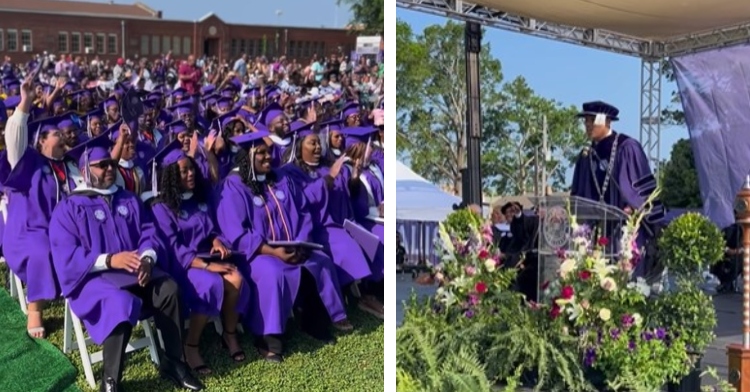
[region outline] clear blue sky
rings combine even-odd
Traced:
[[[595,100],[603,100],[620,108],[620,121],[613,126],[616,131],[638,138],[640,130],[639,124],[640,108],[640,60],[632,57],[507,31],[486,27],[483,41],[490,43],[492,55],[502,62],[504,81],[509,81],[519,75],[525,77],[532,88],[542,96],[580,107],[581,102]],[[398,8],[397,13],[398,18],[410,24],[415,32],[421,32],[426,26],[445,23],[447,19],[431,15]],[[688,138],[688,132],[686,127],[661,127],[661,159],[667,159],[674,143],[681,138]],[[663,80],[662,87],[662,107],[669,103],[672,91],[676,86]]]
[[[271,1],[261,0],[218,0],[214,1],[196,0],[140,0],[141,2],[154,9],[163,11],[163,19],[196,20],[212,12],[228,23],[298,26],[303,27],[343,27],[349,22],[351,15],[347,6],[336,6],[337,0],[275,0]],[[119,4],[132,4],[137,0],[115,0]],[[110,0],[83,0],[109,4]],[[276,14],[277,10],[283,11],[279,18]]]

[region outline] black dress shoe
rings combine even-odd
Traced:
[[[160,368],[160,374],[165,378],[171,381],[180,387],[193,391],[201,391],[204,387],[200,380],[193,376],[185,363],[166,360]]]
[[[110,377],[106,377],[106,378],[102,380],[102,382],[100,386],[100,391],[103,392],[125,392],[125,390],[120,386],[118,384],[114,379]]]
[[[315,330],[305,330],[304,332],[313,338],[327,345],[332,345],[336,343],[336,339],[334,335],[330,333],[330,332],[326,327],[325,329]]]

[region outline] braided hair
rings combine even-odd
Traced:
[[[252,179],[252,165],[255,163],[250,160],[250,155],[247,150],[243,149],[234,156],[234,164],[239,170],[239,174],[244,184],[250,189],[252,194],[263,197],[264,193],[263,185],[265,184],[274,185],[276,178],[275,173],[272,171],[266,174],[266,178],[264,182],[256,181]]]
[[[176,214],[179,213],[182,200],[182,194],[184,191],[181,186],[181,177],[179,163],[174,163],[163,168],[159,174],[159,196],[154,201],[154,203],[163,203],[172,211]],[[193,196],[197,202],[202,203],[208,199],[207,190],[210,189],[193,159],[188,157],[193,167],[195,179],[195,187],[193,190]]]

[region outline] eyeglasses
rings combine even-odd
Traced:
[[[90,166],[104,170],[111,167],[111,168],[115,168],[117,163],[113,160],[104,160],[94,163],[93,162]]]

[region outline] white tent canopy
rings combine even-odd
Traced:
[[[443,220],[449,214],[453,211],[453,204],[460,203],[461,199],[457,197],[444,192],[438,187],[428,181],[417,174],[401,162],[397,161],[396,168],[396,175],[397,209],[396,214],[398,220],[429,222],[438,222]]]

